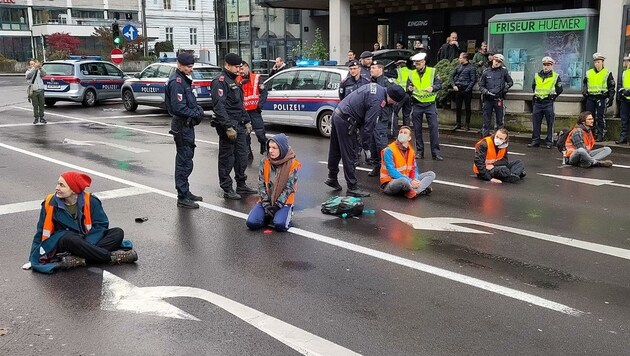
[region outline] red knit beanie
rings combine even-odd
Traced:
[[[73,192],[77,193],[84,192],[85,188],[91,185],[91,179],[88,175],[74,171],[68,171],[61,174],[64,179]]]

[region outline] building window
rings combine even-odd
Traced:
[[[0,8],[0,30],[28,30],[27,17],[26,9],[20,8]]]
[[[188,0],[188,10],[194,10],[192,11],[196,10],[196,0]]]
[[[190,33],[190,45],[197,45],[197,29],[195,28],[191,28],[189,29]]]
[[[166,27],[165,29],[165,33],[166,41],[171,41],[169,42],[173,43],[173,28],[171,27]]]
[[[165,10],[168,9],[170,10],[171,8],[171,0],[164,0],[163,5],[164,3],[164,8]]]

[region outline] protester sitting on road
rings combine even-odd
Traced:
[[[267,141],[267,154],[262,158],[259,169],[258,182],[258,188],[259,200],[249,213],[246,223],[247,227],[252,230],[259,229],[272,222],[276,231],[287,231],[291,225],[291,220],[295,195],[297,188],[298,172],[301,166],[288,142],[287,136],[281,133],[275,136]]]
[[[525,177],[524,165],[521,160],[508,161],[508,131],[503,128],[499,128],[495,134],[486,137],[477,142],[475,146],[475,155],[473,169],[478,178],[495,183],[500,183],[504,182],[515,183]]]
[[[395,195],[404,194],[407,198],[412,199],[419,195],[429,195],[432,191],[430,185],[437,175],[432,171],[428,171],[420,174],[416,162],[414,149],[409,144],[412,138],[412,131],[410,127],[406,126],[402,126],[399,131],[397,139],[381,151],[381,160],[380,177],[381,187],[386,195]]]
[[[614,163],[609,160],[602,160],[612,152],[611,147],[602,147],[597,149],[593,149],[596,141],[593,133],[594,119],[592,113],[588,111],[584,111],[580,115],[575,126],[568,135],[564,145],[566,149],[563,154],[565,162],[570,165],[577,166],[584,168],[593,167],[611,167]]]
[[[91,183],[91,179],[88,175],[73,171],[69,171],[61,174],[56,185],[55,194],[49,194],[42,204],[39,220],[30,253],[30,262],[24,265],[24,269],[32,268],[36,272],[51,273],[58,269],[68,269],[74,267],[85,266],[86,262],[93,263],[107,263],[118,264],[135,262],[138,258],[129,240],[123,240],[124,234],[123,230],[119,228],[109,228],[109,222],[99,199],[85,190]]]

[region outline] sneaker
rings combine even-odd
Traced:
[[[350,187],[347,191],[346,195],[356,197],[369,197],[370,195],[370,193],[363,191],[357,188],[354,188],[350,189]]]
[[[525,171],[523,171],[519,176],[520,179],[523,179],[527,175]]]
[[[188,198],[184,198],[186,199],[178,199],[177,203],[177,207],[185,208],[190,209],[198,209],[199,207],[199,205],[195,202],[192,200]]]
[[[246,185],[241,185],[243,186],[237,186],[236,191],[237,194],[244,195],[253,194],[257,194],[258,192],[257,190],[250,187]]]
[[[513,174],[506,178],[505,178],[504,182],[511,183],[515,183],[519,181],[520,181],[521,178],[518,176]]]
[[[39,119],[40,123],[45,124],[47,124],[47,119],[46,121],[43,117]]]
[[[337,179],[329,178],[323,183],[325,184],[330,187],[331,187],[336,191],[340,191],[342,190],[342,186],[339,183]]]
[[[611,160],[601,160],[596,163],[595,166],[602,167],[612,167],[613,163]]]
[[[410,199],[414,199],[417,195],[417,192],[413,189],[411,189],[404,194],[406,198]]]
[[[421,196],[426,196],[431,194],[433,190],[431,187],[428,187],[426,188],[418,194]]]
[[[587,168],[591,167],[591,163],[587,161],[580,161],[578,164],[579,167],[583,168]]]
[[[86,266],[86,260],[83,258],[77,256],[69,255],[63,257],[59,264],[62,269],[68,269],[76,267]]]
[[[224,192],[223,197],[223,198],[233,200],[239,200],[242,198],[241,195],[240,195],[233,191],[229,191],[231,192]]]
[[[379,176],[380,174],[380,168],[379,166],[375,166],[368,174],[368,176],[373,177]]]
[[[35,118],[33,122],[34,126],[35,125],[39,124],[39,119],[37,118]]]
[[[438,161],[442,161],[445,159],[440,155],[435,155],[431,158],[434,160]]]
[[[133,263],[138,260],[138,256],[135,250],[131,249],[132,250],[119,250],[111,252],[111,262],[112,264],[116,264]]]
[[[536,143],[532,142],[532,143],[527,144],[527,147],[539,147],[540,145],[540,143]]]
[[[189,192],[188,193],[188,197],[187,195],[188,199],[189,199],[193,201],[203,201],[203,198],[201,196],[197,196]]]

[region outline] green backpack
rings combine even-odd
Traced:
[[[364,205],[363,201],[359,198],[346,196],[336,196],[330,198],[321,204],[321,209],[322,213],[326,214],[339,216],[346,217],[350,217],[359,216],[363,214]]]

